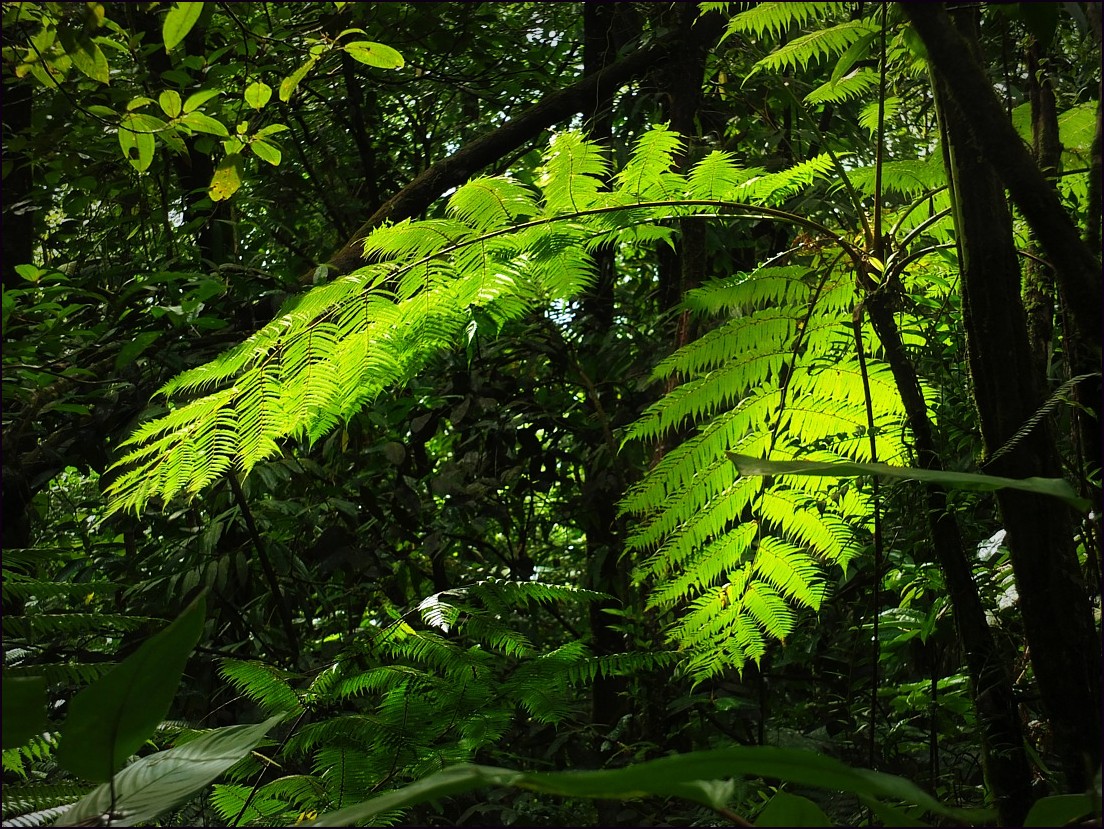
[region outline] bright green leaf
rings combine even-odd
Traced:
[[[208,192],[212,201],[221,201],[231,198],[241,185],[243,164],[240,153],[236,153],[225,156],[218,165],[212,177]]]
[[[161,93],[159,97],[159,104],[163,112],[170,118],[175,118],[181,114],[182,108],[181,97],[175,90],[166,90]]]
[[[46,682],[44,677],[4,677],[2,681],[2,746],[5,750],[23,745],[36,735],[46,730]]]
[[[282,81],[280,86],[279,95],[281,101],[285,102],[289,101],[296,88],[303,79],[319,60],[319,55],[313,55],[294,72]]]
[[[114,777],[112,784],[104,783],[84,797],[63,814],[54,825],[63,826],[92,825],[88,822],[112,809],[119,817],[111,823],[118,826],[145,825],[203,789],[225,771],[245,757],[285,715],[278,714],[258,724],[229,726],[211,731],[181,746],[146,756],[125,768]]]
[[[370,41],[355,41],[344,44],[342,48],[354,59],[369,66],[386,69],[397,69],[404,67],[404,60],[401,54],[390,46]]]
[[[179,122],[195,131],[225,137],[229,136],[229,131],[223,123],[203,113],[195,111],[185,113],[181,118]]]
[[[183,113],[190,113],[197,109],[212,98],[220,94],[220,90],[210,89],[199,91],[190,95],[185,101],[183,105]]]
[[[935,483],[952,488],[979,491],[990,491],[1005,487],[1058,498],[1082,512],[1087,512],[1090,504],[1079,496],[1065,479],[1033,477],[1017,479],[973,473],[928,470],[857,462],[771,461],[729,452],[728,456],[741,474],[750,476],[789,475],[804,475],[838,477],[853,477],[871,475]]]
[[[20,264],[15,266],[16,272],[24,279],[35,284],[47,271],[33,264]]]
[[[99,46],[87,35],[77,37],[75,32],[69,27],[61,27],[59,31],[59,38],[66,55],[71,59],[74,66],[82,73],[92,79],[104,84],[108,84],[110,80],[110,72],[107,60]]]
[[[142,121],[145,116],[135,113],[129,113],[123,118],[118,131],[119,142],[124,156],[138,172],[145,172],[152,162],[155,149],[154,130],[150,130]]]
[[[280,149],[274,145],[261,140],[254,140],[250,145],[255,155],[273,166],[278,166],[282,158],[282,153]]]
[[[162,34],[166,52],[171,52],[187,35],[198,20],[203,10],[203,2],[178,2],[173,5],[165,16],[162,27]]]
[[[247,104],[257,110],[263,109],[270,99],[272,94],[272,88],[267,84],[260,81],[256,81],[247,87],[244,94],[244,98]]]
[[[271,124],[257,131],[254,136],[256,138],[261,138],[287,131],[290,128],[283,124]]]
[[[134,111],[150,104],[154,103],[153,99],[143,96],[137,96],[128,101],[126,107],[127,111]]]
[[[168,711],[179,684],[188,657],[198,641],[204,625],[205,601],[201,595],[167,628],[148,640],[135,652],[90,686],[76,695],[70,703],[68,716],[62,728],[57,760],[63,768],[84,779],[100,782],[107,781],[153,733]]]

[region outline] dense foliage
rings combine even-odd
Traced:
[[[1100,9],[1097,4],[605,3],[14,3],[4,3],[3,357],[4,825],[696,825],[1059,824],[1100,818]]]

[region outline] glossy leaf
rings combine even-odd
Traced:
[[[147,641],[133,654],[75,697],[70,703],[68,716],[62,728],[57,760],[60,765],[77,776],[94,781],[107,781],[152,734],[167,712],[178,687],[186,662],[202,631],[205,615],[205,600],[200,596],[167,628]]]
[[[229,136],[229,131],[223,123],[203,113],[196,111],[192,111],[187,113],[180,118],[180,123],[185,125],[195,131],[225,137]]]
[[[183,113],[191,113],[197,109],[212,98],[220,94],[220,91],[215,89],[207,89],[192,94],[184,101],[183,108]]]
[[[258,724],[230,726],[210,731],[183,745],[143,757],[116,774],[112,783],[104,783],[79,801],[59,818],[55,825],[64,826],[88,825],[88,821],[110,811],[116,816],[112,822],[113,826],[145,825],[195,794],[248,754],[285,715],[278,714]]]
[[[274,166],[278,166],[282,158],[282,153],[280,149],[274,145],[261,140],[254,140],[250,145],[254,153],[263,160]]]
[[[395,69],[402,68],[405,63],[401,54],[393,48],[384,44],[368,41],[353,41],[343,45],[344,50],[354,59],[369,66],[386,69]]]
[[[198,20],[203,10],[203,2],[177,2],[170,8],[164,19],[162,27],[162,35],[166,52],[171,52],[187,35]]]
[[[1003,488],[1011,488],[1060,499],[1082,512],[1087,512],[1090,503],[1078,496],[1069,483],[1063,479],[1034,477],[1019,479],[973,473],[928,470],[858,462],[784,461],[772,461],[734,453],[728,453],[731,460],[741,474],[751,476],[802,475],[837,477],[853,477],[870,475],[928,482],[959,489],[979,491],[991,491]]]

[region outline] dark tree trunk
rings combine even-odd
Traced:
[[[964,314],[974,395],[987,452],[991,455],[1006,444],[1043,402],[1042,385],[1030,349],[1026,318],[1020,296],[1020,271],[1004,190],[970,124],[970,117],[948,90],[953,81],[934,66],[936,99],[943,125],[946,161],[952,189],[960,262]],[[1003,488],[996,494],[1005,526],[1032,663],[1044,705],[1054,732],[1056,748],[1070,791],[1084,790],[1100,761],[1100,646],[1073,542],[1073,528],[1068,508],[1050,498]],[[1052,437],[1044,422],[987,465],[989,473],[1010,477],[1061,476],[1061,463]],[[972,14],[957,15],[955,23],[971,49],[976,47]]]
[[[964,546],[960,528],[943,486],[925,486],[928,522],[936,561],[941,569],[953,612],[956,633],[966,658],[980,730],[983,767],[987,783],[996,803],[1002,825],[1021,825],[1030,805],[1030,777],[1017,705],[1010,680],[986,620],[985,612]],[[866,298],[866,306],[898,387],[913,436],[919,468],[942,471],[943,466],[936,449],[926,405],[918,379],[899,334],[892,307],[884,293],[875,291]]]

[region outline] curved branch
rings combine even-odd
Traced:
[[[417,215],[448,189],[462,185],[475,173],[538,135],[543,130],[577,113],[587,112],[595,99],[608,95],[628,81],[650,71],[664,58],[674,38],[672,33],[595,73],[588,75],[559,91],[551,94],[496,129],[472,141],[450,156],[432,165],[383,204],[325,264],[338,274],[348,273],[366,264],[363,254],[363,240],[371,230],[386,221],[397,221]]]

